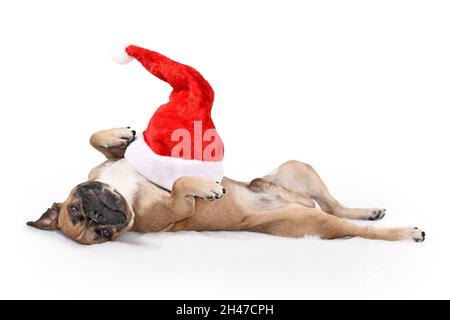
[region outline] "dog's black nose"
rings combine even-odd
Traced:
[[[98,224],[107,225],[115,225],[113,226],[123,225],[127,220],[127,216],[123,212],[117,211],[112,210],[105,206],[101,210],[97,211],[88,211],[87,214],[92,220]]]

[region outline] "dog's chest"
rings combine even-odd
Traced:
[[[108,184],[112,188],[113,188],[117,191],[125,198],[130,206],[133,202],[134,197],[138,189],[140,182],[144,182],[147,180],[142,176],[130,165],[126,159],[121,159],[112,163],[106,163],[98,172],[98,176],[95,180]]]

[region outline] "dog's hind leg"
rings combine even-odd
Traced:
[[[298,238],[307,235],[316,235],[323,239],[331,239],[351,237],[359,237],[369,239],[392,240],[390,241],[411,239],[421,243],[425,237],[425,233],[419,229],[411,227],[399,228],[380,228],[369,226],[363,226],[354,224],[345,219],[340,218],[323,212],[318,209],[302,208],[295,209],[291,208],[282,210],[256,214],[251,215],[246,218],[245,223],[244,230],[264,233],[281,236]]]
[[[304,197],[308,197],[315,200],[325,212],[344,218],[370,220],[378,220],[383,218],[385,214],[385,209],[373,208],[347,208],[342,205],[331,195],[323,181],[316,172],[310,165],[297,161],[292,160],[285,163],[280,166],[274,171],[262,178],[299,194]]]
[[[271,194],[276,195],[279,200],[283,200],[289,203],[297,203],[305,207],[314,208],[315,204],[312,198],[307,195],[302,194],[295,192],[280,185],[264,179],[256,178],[251,181],[248,185],[249,188],[256,193],[265,194]]]

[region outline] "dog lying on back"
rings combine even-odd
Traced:
[[[364,209],[346,208],[331,196],[327,188],[313,168],[309,165],[298,161],[288,161],[266,176],[247,182],[239,182],[225,177],[220,183],[196,177],[182,177],[175,181],[170,192],[152,183],[139,174],[124,157],[125,150],[135,138],[135,132],[129,128],[117,128],[94,133],[90,140],[92,146],[106,156],[107,160],[90,171],[88,181],[75,186],[64,202],[53,204],[37,221],[26,224],[44,230],[58,230],[71,239],[82,244],[93,244],[114,240],[127,231],[146,232],[193,230],[194,231],[210,231],[219,230],[260,232],[278,236],[291,237],[302,237],[306,235],[316,235],[324,239],[331,239],[349,237],[360,237],[369,239],[398,240],[411,239],[421,243],[425,238],[425,233],[417,228],[380,228],[353,224],[346,219],[378,220],[384,217],[385,209],[372,208]],[[316,202],[320,208],[315,207]]]

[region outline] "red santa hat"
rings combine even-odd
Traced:
[[[169,102],[160,106],[153,115],[150,120],[147,128],[142,134],[138,135],[136,140],[127,147],[125,157],[138,172],[149,180],[170,191],[175,180],[183,176],[195,176],[219,182],[223,179],[223,144],[216,130],[211,117],[211,110],[214,98],[214,93],[209,83],[204,79],[200,73],[191,67],[176,62],[156,52],[133,45],[129,45],[113,51],[113,59],[120,64],[125,64],[135,59],[141,63],[150,73],[169,84],[173,89],[169,97]]]

